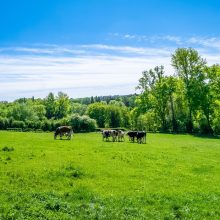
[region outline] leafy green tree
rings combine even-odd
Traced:
[[[9,127],[9,120],[8,119],[4,117],[0,117],[0,129],[7,129],[5,128]]]
[[[178,82],[176,78],[172,76],[168,76],[170,77],[166,77],[165,80],[167,86],[166,90],[167,88],[167,94],[169,98],[169,104],[168,108],[170,109],[171,115],[172,121],[171,119],[172,123],[172,132],[175,132],[175,134],[178,130],[178,126],[176,118],[175,109],[175,102],[174,104],[175,93],[177,90],[177,86]],[[170,108],[169,107],[170,105]]]
[[[187,101],[188,112],[187,121],[187,131],[192,134],[193,128],[193,120],[192,116],[194,111],[198,108],[199,104],[198,100],[198,95],[197,91],[199,82],[204,80],[204,70],[206,63],[206,61],[199,56],[198,52],[195,50],[191,48],[178,48],[172,56],[172,66],[174,67],[177,74],[183,81],[184,83],[184,89],[185,97]]]
[[[87,109],[87,105],[78,103],[73,103],[71,104],[71,108],[70,112],[73,114],[77,114],[78,113],[80,115],[84,115],[85,114]]]
[[[109,127],[116,128],[121,126],[122,122],[122,114],[119,106],[112,105],[108,105],[106,111],[106,116],[105,127]]]
[[[161,122],[161,127],[162,131],[168,130],[167,129],[166,117],[167,105],[171,95],[169,94],[171,93],[168,82],[169,82],[164,75],[164,67],[162,66],[157,66],[153,69],[148,70],[150,71],[144,71],[141,78],[139,80],[139,84],[137,88],[141,90],[142,94],[140,100],[144,102],[141,102],[147,106],[148,106],[148,110],[152,107],[156,113],[157,112]],[[146,112],[141,112],[144,113]]]
[[[55,111],[56,105],[55,101],[55,97],[53,93],[51,91],[46,98],[45,97],[44,101],[46,112],[46,117],[49,119],[53,118],[53,116],[54,118],[56,113]]]
[[[68,95],[62,92],[58,92],[58,95],[55,102],[56,106],[55,104],[55,113],[56,111],[55,116],[58,120],[59,119],[63,118],[67,116],[69,112],[71,107],[70,102]]]
[[[200,90],[198,91],[200,99],[200,105],[203,112],[206,118],[206,121],[207,125],[202,133],[206,133],[213,134],[213,130],[211,125],[214,118],[216,118],[214,115],[216,110],[219,106],[218,107],[218,102],[220,99],[219,90],[220,92],[220,66],[216,65],[212,65],[214,66],[208,67],[206,68],[205,72],[206,76],[203,82],[200,83]]]
[[[44,105],[42,104],[36,104],[38,105],[35,105],[34,104],[33,109],[40,120],[46,119],[45,118],[46,114],[46,110]]]
[[[33,120],[38,120],[37,114],[36,113],[33,108],[33,106],[31,106],[25,103],[15,103],[10,109],[8,113],[8,117],[12,117],[13,119],[18,121]]]
[[[100,128],[104,128],[105,126],[106,118],[107,104],[96,102],[98,103],[94,103],[89,105],[87,110],[87,114],[92,118],[96,120],[98,125]]]

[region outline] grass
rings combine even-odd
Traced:
[[[128,137],[124,143],[103,142],[100,133],[75,134],[71,141],[63,140],[53,140],[53,133],[25,133],[0,131],[0,219],[220,219],[220,139],[203,138],[186,135],[148,134],[146,144],[128,143]]]

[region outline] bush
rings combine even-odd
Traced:
[[[213,134],[213,132],[210,126],[209,126],[207,121],[206,118],[202,118],[199,122],[199,132],[202,134]]]
[[[81,121],[80,128],[81,126],[81,131],[95,131],[95,130],[97,127],[96,120],[92,119],[88,116],[85,116],[85,115],[81,117]]]
[[[74,131],[74,132],[78,132],[82,131],[86,132],[95,131],[95,130],[97,127],[97,125],[96,120],[92,119],[88,116],[80,116],[77,114],[74,115],[69,118],[68,119],[67,124],[71,126],[72,126],[72,127]]]
[[[150,112],[148,112],[145,114],[140,115],[137,119],[136,129],[139,130],[144,130],[152,132],[156,132],[159,128],[159,125],[158,120],[155,114],[156,113]]]
[[[0,129],[6,129],[9,125],[9,120],[6,118],[0,117]]]
[[[53,122],[50,120],[45,120],[41,122],[41,127],[43,131],[52,131],[53,129]]]
[[[214,134],[216,135],[220,135],[220,119],[216,118],[213,120],[213,126]]]
[[[11,126],[15,128],[23,128],[21,129],[25,128],[25,123],[22,121],[18,121],[14,120],[13,122],[12,120]]]

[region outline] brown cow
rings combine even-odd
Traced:
[[[70,140],[73,133],[72,127],[70,126],[62,126],[58,127],[54,133],[54,139],[56,139],[57,135],[60,135],[60,139],[62,139],[62,136],[65,136],[63,135],[67,136],[67,139]]]

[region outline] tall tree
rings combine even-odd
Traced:
[[[152,107],[159,117],[161,122],[161,130],[163,131],[167,130],[166,116],[167,106],[170,96],[170,94],[168,84],[166,78],[164,74],[164,67],[162,66],[157,66],[153,69],[148,70],[150,71],[144,71],[141,78],[139,80],[139,84],[137,88],[141,90],[142,94],[141,95],[140,101],[144,101],[146,106],[150,109]]]
[[[199,101],[197,92],[198,84],[200,81],[204,80],[204,69],[206,64],[205,60],[201,58],[197,51],[191,48],[178,48],[172,56],[172,65],[175,69],[178,76],[182,79],[184,83],[185,97],[187,101],[188,108],[187,127],[187,131],[192,134],[193,128],[193,122],[192,115],[194,110],[198,108],[199,103],[198,99]]]
[[[46,117],[49,119],[53,117],[55,117],[55,107],[56,107],[54,94],[51,92],[50,92],[46,98],[44,100],[46,111]]]
[[[68,114],[71,107],[70,102],[68,95],[62,92],[58,92],[58,94],[55,104],[56,102],[56,109],[55,107],[56,114],[56,118],[60,119],[64,117]]]
[[[213,115],[218,107],[217,103],[220,99],[219,90],[220,92],[220,66],[218,65],[214,65],[206,68],[205,71],[206,76],[204,80],[200,85],[200,91],[199,89],[200,99],[200,105],[203,112],[206,118],[207,122],[207,127],[205,131],[204,132],[211,134],[213,134],[213,130],[211,125],[212,121]]]
[[[90,117],[96,120],[98,125],[100,128],[104,128],[105,127],[106,115],[107,104],[97,102],[92,104],[91,104],[88,106],[87,113]]]
[[[172,132],[176,132],[178,131],[178,127],[176,117],[175,111],[174,94],[176,92],[177,88],[177,83],[178,83],[176,78],[172,76],[171,76],[164,78],[166,85],[167,83],[167,94],[169,98],[170,107],[172,122]]]

